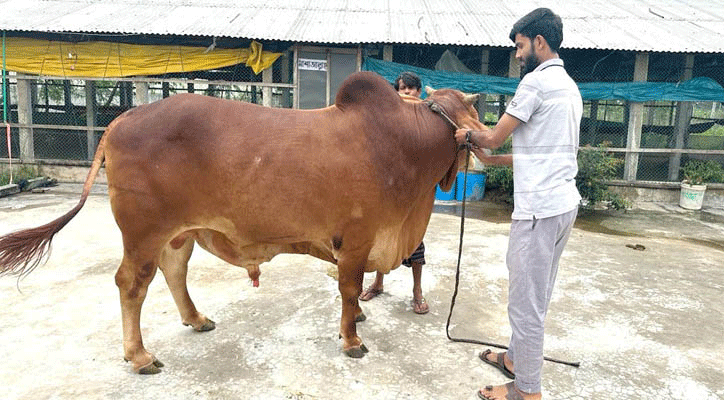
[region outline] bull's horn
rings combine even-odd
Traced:
[[[464,97],[463,102],[468,105],[471,105],[478,101],[480,94],[465,94]]]
[[[432,95],[436,90],[429,86],[425,86],[425,91],[427,95],[428,96]]]

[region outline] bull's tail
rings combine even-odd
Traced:
[[[62,229],[82,208],[89,194],[94,181],[105,158],[104,148],[106,136],[104,133],[99,143],[89,172],[85,181],[82,195],[78,204],[67,213],[51,222],[39,227],[22,230],[0,237],[0,275],[13,275],[22,277],[33,271],[47,256],[54,235]]]

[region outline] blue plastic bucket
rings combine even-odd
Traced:
[[[456,200],[461,201],[463,200],[463,189],[466,189],[466,200],[471,201],[478,201],[483,199],[485,190],[486,173],[476,171],[468,171],[467,180],[467,185],[464,187],[465,179],[465,172],[458,172],[456,182],[457,186],[456,195]]]
[[[454,183],[453,186],[448,192],[443,192],[440,188],[438,184],[436,187],[436,192],[435,199],[437,200],[450,201],[454,201],[456,196],[456,188]]]

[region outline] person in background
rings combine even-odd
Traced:
[[[567,73],[558,52],[562,39],[562,20],[548,8],[538,8],[515,23],[510,33],[523,76],[504,114],[494,128],[488,131],[456,130],[456,139],[459,144],[471,143],[474,153],[487,165],[512,165],[514,169],[514,206],[506,262],[509,271],[508,314],[512,332],[507,352],[495,353],[488,349],[480,354],[481,359],[496,368],[513,381],[501,386],[487,386],[476,393],[482,399],[541,400],[541,373],[543,361],[544,325],[561,255],[570,235],[581,197],[576,187],[577,155],[583,105],[578,87]],[[512,133],[512,154],[487,156],[483,149],[497,149]]]
[[[411,268],[413,277],[413,295],[412,306],[415,313],[420,314],[425,314],[429,312],[429,307],[423,295],[421,285],[422,267],[425,263],[425,247],[422,241],[410,257],[402,261],[402,265],[404,265]],[[394,86],[398,93],[418,98],[421,96],[422,87],[420,78],[414,72],[403,72],[395,79]],[[360,294],[359,299],[363,301],[370,300],[383,292],[383,287],[384,273],[377,272],[374,282]]]

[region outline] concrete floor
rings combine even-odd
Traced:
[[[456,203],[440,203],[435,210],[425,239],[428,263],[423,271],[423,289],[432,311],[422,317],[411,312],[411,272],[402,266],[385,277],[385,294],[361,305],[369,318],[357,327],[370,352],[362,360],[344,357],[337,335],[341,310],[340,297],[328,264],[306,256],[280,256],[262,266],[261,286],[254,289],[243,270],[233,267],[197,248],[192,259],[188,280],[192,297],[201,311],[217,322],[217,330],[199,334],[182,325],[161,274],[154,279],[144,306],[142,326],[146,347],[167,365],[161,375],[137,376],[122,359],[120,308],[113,277],[121,256],[120,234],[112,218],[104,186],[98,185],[79,215],[57,235],[49,261],[20,282],[11,277],[0,277],[0,386],[3,399],[397,399],[476,399],[475,390],[487,384],[505,383],[505,377],[476,358],[481,346],[451,342],[446,338],[445,327],[454,285],[460,219]],[[580,368],[545,362],[543,373],[544,399],[724,399],[724,223],[677,207],[656,205],[647,210],[624,213],[597,213],[579,218],[563,258],[547,324],[546,356],[581,362]],[[454,337],[506,343],[510,330],[507,320],[507,271],[504,258],[509,227],[509,210],[484,202],[468,205],[460,285],[450,330]],[[81,186],[64,184],[41,193],[22,194],[0,199],[0,234],[45,223],[64,213],[77,203]],[[367,274],[365,286],[371,282],[374,274]],[[643,251],[631,249],[637,244],[645,246]]]

